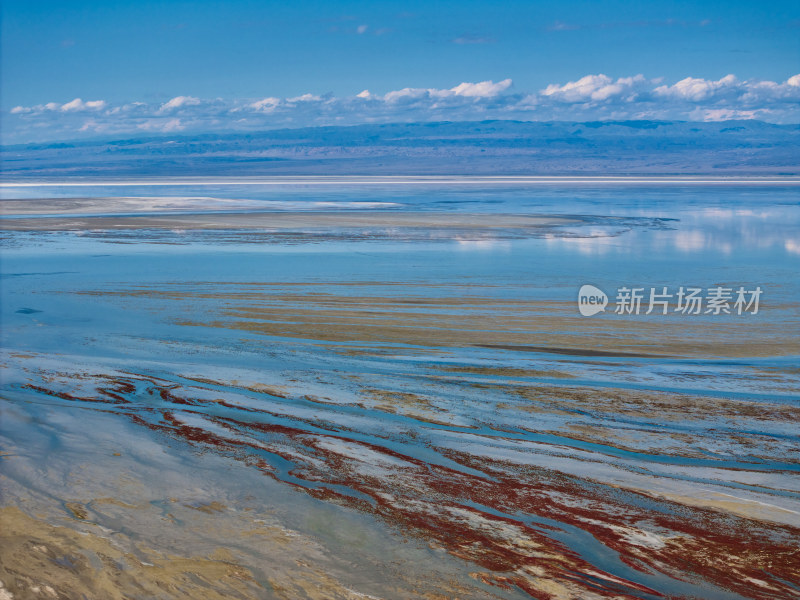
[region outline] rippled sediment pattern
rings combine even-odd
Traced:
[[[194,468],[213,463],[214,485],[173,483],[194,500],[139,499],[174,516],[179,508],[219,527],[214,544],[231,553],[196,555],[185,571],[217,573],[203,581],[162,573],[171,589],[207,588],[219,594],[339,597],[362,593],[388,597],[685,598],[793,598],[800,590],[799,416],[796,284],[787,275],[798,261],[790,255],[759,254],[740,239],[742,261],[722,258],[707,248],[697,264],[678,254],[651,259],[652,246],[686,231],[628,222],[625,229],[582,236],[549,222],[550,235],[486,246],[479,220],[456,234],[478,231],[477,240],[438,241],[429,245],[387,231],[364,242],[333,237],[272,251],[228,238],[213,248],[214,230],[184,246],[171,246],[175,233],[146,232],[144,243],[108,230],[95,237],[50,234],[37,249],[24,233],[15,239],[23,248],[4,267],[4,399],[14,424],[68,440],[76,424],[56,426],[53,415],[96,414],[173,452],[191,451]],[[692,282],[762,284],[772,293],[759,318],[578,316],[573,297],[581,283],[678,282],[691,265]],[[328,520],[331,505],[412,546],[399,558],[387,542],[361,546],[291,520],[294,511]],[[122,532],[131,515],[112,523],[99,495],[114,459],[95,456],[90,498],[60,497],[67,518]],[[44,503],[29,474],[37,465],[19,433],[6,433],[14,451],[2,462],[5,487],[19,503]],[[248,514],[274,504],[284,511],[269,535],[290,531],[282,570],[258,571],[276,554],[276,541],[247,547]],[[236,478],[256,475],[294,493],[287,499],[253,489],[249,500],[236,497]],[[331,557],[346,550],[351,565],[368,560],[384,568],[377,582],[355,577]],[[168,491],[173,464],[147,473],[156,489]],[[605,252],[584,254],[575,240],[592,239]],[[157,547],[160,538],[142,524],[138,540]],[[108,483],[106,496],[142,494]],[[16,413],[23,406],[47,408],[47,417],[30,407],[27,421]],[[134,464],[156,467],[155,459],[137,455]],[[301,589],[294,568],[314,584]]]

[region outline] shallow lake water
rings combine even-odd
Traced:
[[[790,598],[798,594],[800,521],[800,368],[800,189],[793,183],[519,181],[214,183],[14,186],[3,187],[0,338],[2,349],[2,503],[35,518],[112,540],[129,560],[161,566],[149,576],[177,589],[188,586],[234,597],[435,597],[564,598],[615,597]],[[608,294],[606,310],[588,317],[579,312],[578,291],[586,283]],[[204,576],[202,559],[240,566],[242,585]],[[700,288],[704,303],[698,315],[677,311],[680,289]],[[191,556],[201,562],[174,576],[155,556]],[[623,288],[642,290],[641,307],[618,314]],[[91,564],[78,581],[65,576],[51,585],[75,591],[92,579]],[[707,302],[717,288],[729,295],[719,312]],[[667,299],[648,313],[651,290]],[[735,304],[740,287],[750,304]]]

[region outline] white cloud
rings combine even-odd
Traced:
[[[83,101],[79,98],[77,98],[72,101],[66,103],[61,106],[61,110],[66,112],[71,111],[81,110],[83,107]]]
[[[287,99],[286,101],[290,103],[305,102],[317,102],[323,100],[320,96],[308,93],[302,95]]]
[[[280,103],[280,99],[273,97],[269,97],[249,104],[249,107],[255,110],[260,111],[269,112],[274,110]]]
[[[103,100],[54,102],[10,108],[3,120],[5,139],[20,141],[38,139],[62,139],[98,131],[113,135],[144,131],[230,131],[323,125],[441,120],[472,120],[495,119],[594,121],[640,119],[710,121],[736,119],[757,119],[780,123],[800,123],[800,73],[780,82],[761,80],[740,80],[731,75],[716,80],[688,77],[672,83],[639,75],[614,79],[604,74],[590,74],[572,81],[554,83],[535,93],[512,92],[512,79],[463,82],[452,87],[434,88],[407,87],[382,93],[373,93],[366,89],[355,95],[339,97],[309,93],[287,98],[269,96],[259,99],[202,99],[189,96],[178,96],[164,103],[133,102],[110,104]]]
[[[716,81],[689,77],[681,80],[670,86],[663,85],[653,89],[653,96],[662,101],[684,102],[699,105],[701,109],[725,109],[745,115],[747,111],[752,111],[756,118],[765,118],[767,112],[774,113],[776,105],[793,104],[795,113],[800,102],[800,75],[791,76],[783,83],[761,80],[740,80],[733,75],[728,75]]]
[[[196,106],[201,104],[201,100],[195,97],[187,96],[177,96],[162,105],[160,110],[164,112],[189,106]]]
[[[494,97],[507,90],[512,84],[512,79],[506,79],[496,83],[489,81],[485,81],[477,83],[469,83],[465,82],[458,85],[450,90],[456,95],[468,97]]]
[[[578,80],[569,82],[563,85],[553,84],[548,85],[541,93],[541,95],[566,103],[602,102],[617,97],[628,96],[628,100],[634,99],[636,87],[647,82],[644,76],[640,74],[633,77],[620,78],[615,81],[603,74],[585,76]]]
[[[110,115],[123,114],[130,114],[139,111],[139,112],[148,111],[148,104],[141,102],[133,102],[121,105],[110,108],[106,113]]]
[[[106,107],[106,102],[102,100],[90,101],[84,102],[79,98],[75,98],[75,99],[60,106],[60,111],[66,112],[92,110],[100,110]],[[55,108],[54,103],[48,103],[45,107],[50,110],[54,110]]]
[[[80,127],[79,131],[84,132],[101,133],[106,131],[110,128],[108,123],[99,122],[94,119],[89,119]]]
[[[452,88],[447,89],[425,88],[406,88],[386,93],[382,98],[387,102],[394,103],[427,98],[434,99],[444,99],[458,96],[466,98],[491,98],[497,96],[508,89],[512,84],[512,79],[506,79],[497,83],[486,81],[476,83],[464,82]]]
[[[800,103],[800,74],[789,78],[783,83],[777,83],[770,81],[761,81],[748,83],[745,92],[742,96],[742,101],[750,105],[756,105],[773,102],[779,102]]]
[[[688,77],[679,81],[671,86],[659,86],[652,92],[656,95],[670,97],[697,102],[707,100],[720,93],[734,90],[740,86],[739,80],[733,75],[730,74],[716,81]]]
[[[428,96],[430,92],[434,91],[436,90],[429,90],[422,88],[408,88],[408,87],[400,90],[392,91],[385,94],[383,98],[386,102],[394,103],[409,99],[419,99]]]
[[[360,25],[359,25],[356,30],[358,34],[365,34],[368,29],[368,25],[364,24]]]

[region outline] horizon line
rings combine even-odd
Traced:
[[[629,175],[594,176],[590,175],[498,175],[494,176],[446,175],[382,175],[378,176],[364,175],[277,175],[271,177],[257,176],[249,177],[233,176],[168,179],[158,178],[117,179],[73,181],[0,181],[0,188],[53,187],[111,187],[239,185],[390,185],[515,184],[584,183],[597,184],[644,184],[648,183],[698,185],[800,185],[800,175],[739,176],[733,177],[706,175]]]

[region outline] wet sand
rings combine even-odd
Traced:
[[[163,217],[122,216],[118,217],[96,216],[39,216],[35,218],[0,219],[0,231],[61,231],[165,229],[170,230],[262,230],[266,232],[291,231],[302,232],[308,229],[334,230],[343,228],[361,230],[368,236],[375,229],[420,229],[433,236],[437,230],[471,233],[503,233],[522,235],[536,235],[559,226],[591,224],[597,220],[589,218],[518,215],[486,215],[386,212],[382,213],[350,211],[344,213],[325,213],[249,212],[245,213],[185,215],[175,214]],[[384,235],[394,234],[391,230]]]
[[[580,357],[650,358],[659,357],[695,357],[790,356],[800,354],[800,340],[785,325],[743,320],[721,323],[703,322],[704,335],[698,339],[688,334],[692,323],[678,314],[644,321],[608,313],[593,320],[576,319],[573,303],[514,301],[495,296],[491,287],[475,294],[476,285],[403,284],[400,291],[391,281],[361,282],[370,287],[374,294],[366,296],[359,293],[358,286],[334,282],[294,285],[284,283],[236,284],[214,283],[188,286],[176,285],[158,289],[134,288],[84,293],[110,296],[147,298],[191,305],[202,303],[209,307],[202,321],[179,317],[178,322],[187,326],[213,326],[257,332],[265,335],[340,343],[360,342],[427,347],[477,347],[526,353],[541,353]]]
[[[47,386],[23,386],[27,392],[65,404],[102,407],[164,437],[185,443],[199,452],[219,454],[318,499],[370,515],[395,529],[475,565],[477,580],[502,588],[508,585],[536,597],[546,593],[558,598],[581,597],[583,588],[598,586],[607,597],[651,597],[666,585],[678,596],[724,597],[723,588],[749,597],[753,582],[778,598],[791,592],[782,582],[796,579],[797,512],[792,502],[780,507],[785,472],[799,468],[784,457],[796,455],[797,447],[766,445],[755,436],[725,441],[707,430],[712,422],[735,431],[775,431],[796,420],[796,408],[758,403],[713,403],[713,414],[687,396],[606,390],[602,396],[589,388],[519,384],[517,373],[511,382],[466,381],[434,375],[423,388],[375,388],[375,377],[344,375],[358,395],[336,399],[343,387],[327,380],[327,397],[297,397],[293,391],[204,378],[162,381],[121,373],[107,375],[51,372]],[[227,511],[230,500],[171,501],[168,517],[185,520],[186,509],[213,516]],[[72,500],[64,509],[71,518],[84,522],[104,503]],[[475,410],[473,397],[500,398],[487,415]],[[211,539],[242,539],[249,519],[235,532],[213,535]],[[699,580],[685,585],[675,581],[688,570]],[[192,566],[180,561],[180,573],[203,567],[204,557]],[[748,454],[749,464],[725,460],[724,456]],[[744,483],[749,492],[729,487],[735,481]],[[154,578],[170,577],[167,564]],[[413,375],[394,374],[396,385]],[[654,436],[654,411],[662,432]],[[694,419],[699,426],[687,429],[681,425]],[[308,391],[312,385],[295,382],[299,389]],[[449,399],[459,393],[462,408]],[[145,388],[152,399],[141,405]],[[288,471],[276,458],[292,464]],[[169,493],[180,495],[174,482]],[[705,448],[715,443],[713,457]]]
[[[423,565],[432,552],[423,544],[397,544],[386,532],[372,531],[362,519],[339,509],[313,509],[318,502],[281,489],[264,478],[249,460],[241,464],[193,453],[175,444],[164,447],[162,441],[104,411],[70,414],[53,405],[42,407],[18,405],[0,401],[3,418],[2,440],[5,451],[0,477],[4,507],[0,509],[0,581],[12,598],[278,598],[355,599],[369,597],[365,591],[396,598],[497,597],[476,586],[466,571],[439,558],[435,567]],[[48,444],[54,433],[59,438],[57,454]],[[389,557],[394,566],[388,570],[381,561]]]

